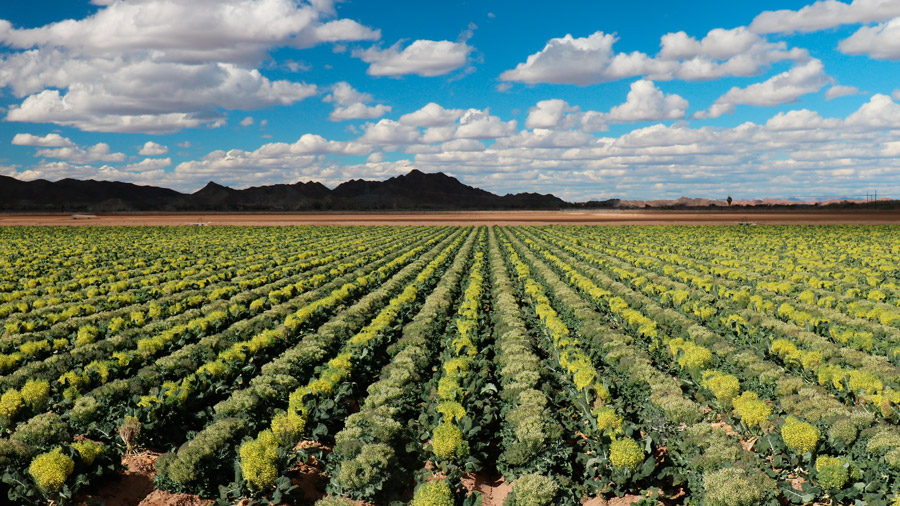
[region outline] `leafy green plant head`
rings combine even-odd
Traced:
[[[287,447],[292,447],[298,443],[302,438],[306,424],[306,418],[292,411],[290,412],[277,414],[273,419],[271,425],[271,429],[280,444]]]
[[[244,478],[250,487],[257,490],[263,490],[273,486],[278,476],[277,461],[278,442],[271,430],[265,430],[255,439],[242,444],[239,451],[241,471]]]
[[[62,454],[62,447],[58,447],[53,450],[39,455],[33,459],[29,466],[29,472],[39,489],[46,495],[54,495],[59,492],[74,469],[74,462],[69,456]]]
[[[802,421],[794,417],[788,417],[782,427],[781,432],[782,437],[787,447],[796,454],[801,455],[814,450],[818,444],[820,433],[818,429],[810,424]]]
[[[822,487],[826,489],[841,489],[847,482],[849,478],[849,472],[848,467],[840,459],[830,456],[822,455],[817,457],[815,466],[816,470],[817,480]]]
[[[334,479],[344,489],[364,494],[367,488],[378,480],[379,476],[383,475],[394,457],[394,450],[386,444],[368,444],[363,446],[358,455],[352,459],[343,462]]]
[[[92,421],[96,419],[101,409],[100,403],[93,396],[82,396],[77,399],[74,405],[69,412],[69,421],[80,428],[84,428]]]
[[[740,385],[739,381],[735,376],[717,371],[704,371],[703,376],[702,385],[712,393],[723,406],[730,407],[734,398],[740,393]]]
[[[20,424],[12,435],[11,438],[36,447],[51,447],[52,445],[65,443],[66,441],[70,440],[70,436],[68,424],[60,418],[60,416],[54,413],[45,413],[36,416],[26,422]]]
[[[90,465],[95,461],[97,457],[103,453],[105,448],[103,444],[87,440],[73,442],[72,446],[79,455],[81,459],[85,464]]]
[[[432,446],[434,454],[438,457],[445,460],[451,460],[457,457],[464,457],[467,453],[466,445],[464,444],[463,435],[460,429],[454,423],[440,423],[435,430],[433,435]]]
[[[624,420],[621,416],[617,414],[614,408],[605,406],[602,406],[595,409],[593,413],[596,418],[597,427],[598,431],[604,432],[609,435],[613,435],[621,433]]]
[[[744,391],[740,396],[733,399],[732,402],[734,408],[734,412],[740,417],[743,424],[748,427],[755,427],[760,426],[767,421],[772,412],[772,407],[763,401],[758,399],[758,395],[754,392]]]
[[[884,456],[885,461],[892,469],[896,470],[900,469],[900,448],[893,448],[887,452]]]
[[[744,469],[730,467],[704,474],[703,483],[705,496],[704,505],[709,506],[753,506],[760,504],[765,492],[748,474]]]
[[[437,480],[424,483],[417,488],[414,494],[413,500],[411,501],[409,506],[453,506],[454,502],[453,494],[446,480]]]
[[[640,466],[644,459],[644,454],[637,442],[629,438],[624,438],[613,441],[610,447],[609,461],[612,466],[619,469],[628,469],[635,472]]]
[[[841,418],[832,424],[828,431],[828,436],[834,440],[843,442],[846,446],[852,444],[856,439],[858,434],[856,426],[850,418]]]
[[[330,496],[321,499],[316,502],[313,506],[354,506],[354,504],[351,500],[340,497]]]
[[[7,425],[11,425],[16,416],[24,406],[24,401],[20,392],[14,389],[10,389],[0,396],[0,424]]]
[[[436,411],[443,415],[443,421],[448,423],[457,421],[466,416],[466,412],[463,406],[459,402],[453,401],[443,401],[438,404]]]
[[[49,398],[50,386],[48,382],[44,380],[29,380],[21,389],[22,400],[34,411],[38,411],[43,410],[46,406]]]
[[[538,474],[534,473],[523,475],[513,482],[513,490],[511,494],[504,503],[505,506],[546,506],[551,504],[558,491],[558,484],[552,478]]]

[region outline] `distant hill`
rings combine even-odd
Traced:
[[[308,211],[331,210],[477,210],[504,209],[557,209],[570,205],[555,196],[532,193],[509,194],[501,196],[462,183],[455,178],[442,173],[427,174],[414,169],[410,173],[381,181],[350,180],[332,190],[317,182],[270,185],[237,190],[211,182],[197,192],[186,194],[164,188],[117,182],[66,179],[55,182],[40,180],[26,182],[0,175],[0,211],[58,212],[201,211]]]
[[[574,203],[567,202],[550,194],[526,193],[499,195],[467,185],[444,173],[429,173],[413,170],[407,174],[380,181],[355,179],[342,183],[332,190],[318,182],[302,182],[254,187],[238,190],[211,181],[199,191],[188,194],[165,188],[118,182],[66,179],[54,182],[44,180],[24,181],[0,175],[0,211],[39,212],[177,212],[218,211],[225,212],[258,211],[285,212],[296,211],[511,210],[549,210],[566,208],[597,209],[638,209],[675,210],[686,209],[745,210],[749,207],[762,209],[863,208],[895,209],[900,207],[900,201],[880,199],[876,202],[849,199],[814,202],[805,202],[775,199],[734,200],[730,207],[725,200],[683,197],[672,200],[629,200],[613,199]]]

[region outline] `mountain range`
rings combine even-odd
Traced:
[[[302,182],[235,189],[211,182],[195,193],[183,193],[170,189],[119,182],[67,179],[52,182],[45,180],[24,181],[0,175],[0,212],[151,212],[212,211],[231,212],[252,211],[275,212],[306,211],[480,210],[547,210],[567,208],[598,209],[676,209],[729,208],[744,209],[748,207],[791,208],[815,206],[897,208],[900,202],[884,199],[877,202],[850,199],[810,202],[774,199],[734,200],[731,206],[724,200],[682,197],[674,200],[629,200],[613,199],[575,203],[569,203],[551,194],[523,193],[499,195],[467,185],[444,173],[429,173],[414,171],[382,181],[353,179],[331,189],[318,182]]]
[[[303,182],[253,187],[237,190],[211,182],[196,192],[188,194],[165,188],[118,182],[66,179],[53,182],[44,180],[24,181],[0,175],[0,211],[61,212],[120,212],[143,211],[171,212],[184,211],[313,211],[336,210],[447,210],[534,209],[558,209],[570,205],[556,196],[531,193],[508,194],[501,196],[463,184],[455,178],[442,173],[426,174],[416,169],[406,174],[381,181],[351,180],[331,189],[318,182]]]

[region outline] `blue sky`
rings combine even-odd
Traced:
[[[737,198],[861,196],[876,190],[880,196],[900,196],[900,0],[741,2],[558,2],[486,1],[482,2],[231,0],[37,0],[0,4],[0,173],[22,179],[103,178],[196,191],[210,180],[236,187],[314,180],[333,186],[350,178],[382,179],[415,169],[452,174],[467,183],[500,193],[527,191],[550,192],[567,199],[713,197]]]

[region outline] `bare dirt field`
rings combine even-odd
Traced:
[[[327,225],[514,225],[520,224],[623,225],[683,224],[698,225],[730,225],[745,222],[763,225],[806,224],[900,224],[900,211],[869,210],[768,211],[764,210],[728,211],[593,210],[589,211],[487,211],[465,212],[396,212],[270,213],[148,213],[83,215],[63,214],[0,214],[0,226],[49,226],[92,225],[121,226],[160,225]]]

